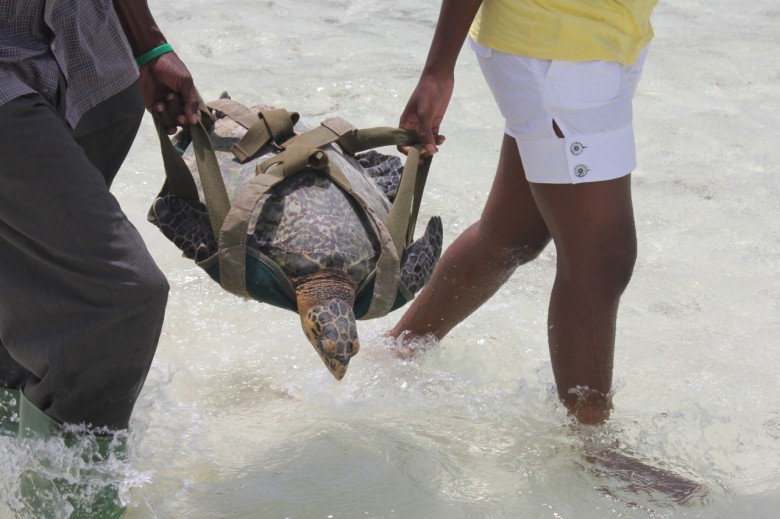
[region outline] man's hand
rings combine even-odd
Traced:
[[[198,107],[198,95],[194,85],[192,76],[184,64],[173,52],[161,55],[140,67],[140,83],[143,93],[147,110],[158,116],[163,126],[170,135],[174,134],[178,126],[185,126],[189,124],[197,124],[200,118]]]

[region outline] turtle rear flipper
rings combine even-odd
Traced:
[[[153,204],[152,209],[154,217],[153,223],[158,226],[165,236],[170,240],[181,250],[186,258],[198,261],[203,261],[218,250],[206,208],[201,202],[193,202],[189,203],[178,197],[171,195],[166,195],[156,199]]]
[[[443,234],[443,228],[440,216],[434,216],[429,221],[424,235],[404,250],[401,259],[401,266],[400,279],[412,293],[416,293],[427,283],[442,252]]]

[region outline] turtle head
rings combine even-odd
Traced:
[[[345,374],[350,360],[359,350],[359,343],[355,318],[352,308],[354,304],[355,294],[354,286],[341,271],[325,270],[297,279],[294,283],[296,291],[297,304],[303,331],[331,373],[337,380],[341,380]]]

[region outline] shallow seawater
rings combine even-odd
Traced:
[[[732,7],[725,0],[681,2],[661,2],[655,16],[656,36],[635,103],[639,166],[633,177],[640,250],[634,278],[621,303],[615,373],[615,413],[603,428],[573,427],[557,402],[546,344],[546,309],[555,266],[554,248],[517,272],[495,297],[438,344],[422,342],[414,359],[400,359],[382,335],[401,314],[359,323],[361,348],[342,383],[334,381],[302,334],[297,314],[230,296],[191,263],[144,218],[163,181],[154,128],[148,118],[114,187],[115,193],[171,282],[168,316],[155,361],[132,418],[129,461],[104,467],[121,482],[129,519],[274,518],[770,518],[780,506],[780,387],[777,383],[780,275],[780,193],[776,122],[780,107],[780,71],[766,60],[780,51],[780,9],[770,0]],[[215,98],[224,90],[246,104],[263,103],[298,111],[309,124],[341,115],[358,126],[394,126],[417,79],[436,20],[439,2],[402,0],[391,5],[374,0],[230,1],[149,1],[159,23],[192,72],[205,99]],[[468,49],[459,60],[455,94],[442,130],[449,138],[434,161],[417,229],[433,214],[443,217],[446,244],[478,217],[491,182],[502,131],[498,113]],[[21,471],[41,455],[69,456],[52,444],[33,447],[0,437],[0,499],[14,505]],[[672,473],[707,488],[684,501],[662,484]],[[643,462],[646,467],[633,473],[621,455]]]

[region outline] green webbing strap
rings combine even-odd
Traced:
[[[285,171],[284,175],[290,174],[286,171],[295,171],[295,166],[303,162],[303,158],[309,156],[312,150],[321,148],[338,140],[343,133],[355,130],[352,125],[341,119],[331,119],[313,129],[295,136],[287,141],[283,151],[276,155],[269,158],[257,165],[257,174],[266,173],[272,166],[280,167]]]
[[[426,160],[420,168],[419,165],[420,161],[421,145],[417,144],[409,148],[400,183],[396,196],[387,219],[387,226],[390,232],[399,255],[402,251],[412,240],[423,189],[430,163],[430,159]]]
[[[339,139],[339,145],[348,153],[352,155],[365,150],[386,146],[403,146],[412,145],[419,142],[419,138],[416,133],[408,130],[398,128],[386,127],[373,127],[375,128],[355,129],[341,135]]]
[[[415,191],[413,204],[408,227],[407,238],[407,243],[411,243],[413,240],[413,234],[419,212],[420,206],[432,159],[432,157],[427,157],[419,167],[415,184]]]
[[[329,144],[336,142],[346,151],[353,154],[374,147],[395,144],[408,144],[415,135],[403,130],[388,128],[358,130],[341,118],[333,118],[325,121],[318,127],[290,139],[281,153],[264,161],[257,166],[258,178],[271,174],[284,177],[308,167],[321,169],[328,165],[327,157],[321,149]],[[394,303],[399,281],[400,252],[405,247],[406,227],[397,237],[389,232],[386,225],[355,190],[347,178],[334,163],[327,168],[330,178],[335,182],[360,205],[373,222],[377,233],[381,248],[376,267],[374,290],[369,308],[363,318],[368,319],[387,315]],[[246,206],[251,205],[250,214],[265,191],[254,191]],[[413,187],[416,170],[416,160],[410,169],[408,176]],[[231,262],[244,260],[231,253]],[[410,222],[408,218],[397,225]],[[235,239],[231,238],[230,243],[235,245]],[[239,269],[244,270],[246,265],[241,265]],[[406,213],[408,217],[409,206]]]
[[[375,283],[371,301],[368,310],[360,319],[369,319],[387,315],[392,308],[399,285],[400,273],[400,255],[394,245],[393,238],[382,219],[375,213],[362,197],[358,195],[345,175],[334,163],[328,170],[329,177],[355,200],[364,210],[371,219],[377,231],[377,235],[380,245],[380,252],[375,269]]]
[[[317,170],[322,169],[328,165],[328,159],[326,153],[317,147],[312,148],[303,143],[297,143],[286,147],[283,158],[277,161],[274,156],[256,166],[256,175],[271,174],[282,177],[286,177],[304,168],[309,167]]]
[[[248,236],[248,228],[252,213],[262,197],[270,188],[282,181],[283,177],[268,174],[256,176],[244,187],[236,198],[219,231],[219,256],[220,284],[225,290],[243,297],[250,297],[246,285],[246,244]]]
[[[193,140],[193,147],[204,196],[213,229],[220,229],[226,214],[230,207],[230,203],[217,160],[207,131],[201,120],[197,125],[190,125],[189,130]],[[183,199],[191,201],[200,199],[191,172],[181,156],[176,150],[162,126],[159,120],[155,115],[154,120],[161,146],[167,182],[171,193]],[[199,108],[202,119],[211,122],[211,114],[199,95]]]
[[[328,161],[324,151],[317,149],[311,151],[311,158],[305,162],[297,169],[274,168],[265,174],[256,175],[244,187],[235,199],[219,231],[219,249],[220,283],[225,290],[244,297],[250,297],[246,284],[246,243],[249,233],[249,225],[252,214],[260,200],[268,190],[280,182],[289,175],[301,171],[307,167],[317,166],[313,169],[321,169],[327,165]]]
[[[258,117],[257,113],[251,110],[243,104],[228,98],[223,98],[207,102],[208,108],[224,113],[228,117],[246,129],[248,129],[256,124]]]
[[[190,127],[198,172],[212,228],[215,233],[220,229],[231,206],[220,168],[207,131],[200,121],[198,124]]]
[[[168,188],[171,193],[187,201],[195,201],[199,200],[197,188],[190,171],[188,167],[164,130],[158,117],[154,114],[153,119],[158,135]]]
[[[391,282],[385,275],[398,272],[399,258],[404,248],[411,242],[430,161],[426,160],[418,170],[420,158],[420,145],[411,148],[405,164],[400,186],[386,222],[381,222],[354,191],[346,178],[334,167],[330,167],[331,177],[362,206],[373,220],[383,242],[382,230],[387,230],[394,246],[395,260],[393,267],[390,254],[382,253],[378,262],[375,292],[367,317],[386,315],[393,301],[387,302],[390,306],[382,313],[387,299],[394,298],[397,279]],[[341,118],[327,119],[319,127],[290,139],[283,152],[265,161],[258,166],[258,172],[266,172],[274,165],[273,171],[281,168],[282,176],[306,166],[305,160],[311,160],[313,150],[336,141],[347,153],[354,154],[369,149],[390,145],[409,145],[419,141],[417,134],[404,129],[385,127],[358,130]]]
[[[330,119],[317,128],[292,138],[286,143],[284,151],[258,165],[258,174],[243,189],[231,206],[215,154],[207,131],[201,123],[190,128],[199,175],[213,230],[219,230],[220,283],[227,291],[249,298],[246,283],[246,244],[251,216],[263,195],[287,176],[307,168],[328,170],[330,177],[362,207],[374,222],[381,248],[376,268],[374,293],[368,310],[362,319],[385,316],[392,307],[399,284],[400,253],[411,241],[430,160],[425,161],[419,170],[420,145],[412,147],[407,158],[396,199],[390,210],[387,222],[383,222],[354,190],[346,176],[334,165],[329,166],[327,156],[321,148],[336,141],[347,152],[353,154],[367,149],[389,145],[410,145],[419,141],[415,133],[395,128],[375,128],[358,130],[342,119]],[[155,121],[161,141],[167,177],[172,193],[193,201],[198,198],[191,172],[175,149],[159,123]],[[230,107],[234,115],[249,124],[248,115],[258,117],[237,103],[223,103],[217,109],[223,112]]]
[[[390,232],[398,254],[412,241],[421,199],[430,165],[430,158],[424,161],[418,169],[421,146],[417,145],[410,148],[408,156],[405,163],[400,185],[386,223],[387,227]],[[371,128],[355,130],[345,133],[339,138],[338,143],[344,150],[353,155],[358,152],[373,148],[391,145],[400,146],[408,146],[419,142],[419,136],[414,132],[398,128],[384,127]]]
[[[410,145],[419,142],[419,136],[414,132],[398,128],[386,127],[380,127],[364,129],[357,129],[346,121],[340,118],[332,118],[322,122],[320,126],[291,138],[285,145],[284,151],[262,162],[257,168],[258,174],[266,172],[271,166],[284,163],[286,158],[287,149],[296,145],[308,150],[325,146],[336,141],[342,149],[350,155],[354,155],[359,152],[374,148],[393,145],[397,146]]]
[[[233,154],[242,164],[249,160],[263,147],[272,141],[280,144],[291,138],[294,134],[294,125],[299,121],[299,114],[282,109],[272,109],[262,110],[258,113],[231,99],[218,99],[208,103],[208,107],[221,112],[248,130],[246,134],[236,143],[232,147]]]

